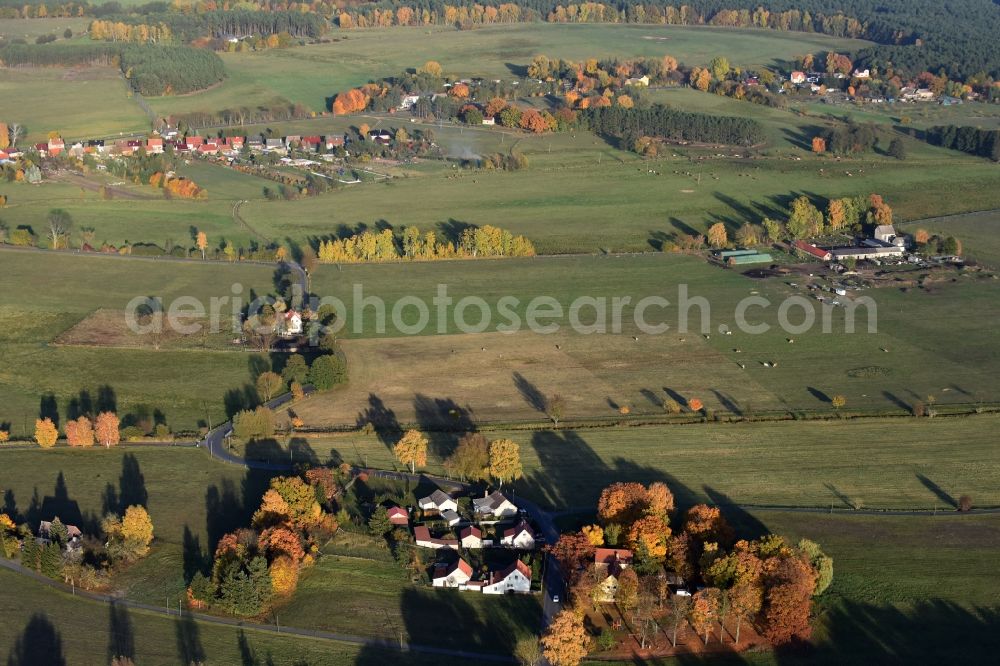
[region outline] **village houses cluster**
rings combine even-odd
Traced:
[[[429,527],[422,524],[412,526],[412,533],[416,547],[437,550],[444,560],[450,560],[449,553],[459,554],[463,550],[505,549],[515,553],[514,560],[507,566],[492,569],[478,576],[466,559],[460,556],[451,561],[435,563],[431,577],[433,587],[450,588],[487,594],[530,593],[532,582],[532,568],[518,557],[519,553],[534,551],[540,542],[540,537],[522,514],[518,507],[499,490],[472,500],[471,515],[465,518],[460,514],[459,502],[451,495],[438,489],[429,495],[418,500],[417,507],[425,518],[434,518],[446,523],[450,532],[445,536],[433,536]],[[411,513],[407,508],[395,506],[388,510],[389,521],[394,525],[411,528]],[[484,535],[491,530],[496,537],[488,538]]]

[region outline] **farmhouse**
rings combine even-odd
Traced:
[[[439,489],[427,496],[418,500],[418,505],[421,510],[426,511],[434,510],[441,512],[448,510],[455,512],[458,510],[458,504],[453,498]]]
[[[76,525],[64,525],[66,536],[66,543],[65,547],[67,552],[74,551],[82,547],[82,532]],[[52,542],[53,536],[52,532],[53,524],[59,518],[55,518],[54,521],[40,521],[37,542],[47,545]]]
[[[413,531],[415,542],[418,547],[437,549],[449,549],[458,550],[460,542],[456,539],[443,539],[431,537],[429,530],[426,526],[416,526]]]
[[[55,156],[61,153],[65,148],[65,144],[62,138],[58,137],[55,137],[48,140],[47,146],[48,154],[52,156]]]
[[[482,531],[475,526],[469,525],[461,530],[459,533],[459,540],[463,548],[474,549],[479,549],[483,547]]]
[[[151,137],[147,139],[146,146],[146,152],[150,154],[159,154],[163,153],[164,147],[164,142],[162,138],[156,137]]]
[[[473,499],[474,510],[477,516],[490,516],[494,518],[503,518],[516,515],[518,510],[517,506],[508,500],[500,491],[495,491],[481,498],[477,498]]]
[[[595,566],[600,574],[604,576],[599,585],[598,599],[603,602],[614,602],[618,588],[618,579],[622,571],[631,565],[633,556],[631,551],[627,549],[597,548],[595,552]]]
[[[530,593],[532,572],[531,568],[519,560],[515,560],[511,565],[501,571],[490,572],[488,581],[482,588],[482,593],[487,594]]]
[[[388,509],[387,513],[389,521],[391,524],[399,526],[408,526],[409,522],[409,514],[406,508],[396,506]]]
[[[528,550],[534,549],[536,541],[536,536],[530,525],[522,519],[518,524],[505,530],[501,539],[501,544],[513,548]]]
[[[303,331],[303,322],[301,313],[291,308],[283,314],[281,335],[288,336],[300,335]]]
[[[473,573],[471,566],[464,560],[460,558],[450,566],[446,565],[439,565],[435,567],[435,571],[432,578],[432,585],[435,587],[458,588],[463,586],[470,581]]]
[[[822,249],[801,240],[797,240],[791,245],[796,249],[815,257],[823,261],[828,261],[833,257],[829,250]]]
[[[791,83],[796,84],[801,84],[806,82],[807,78],[805,72],[799,71],[792,71],[790,77]]]
[[[648,87],[649,83],[649,77],[645,75],[637,78],[627,78],[624,82],[626,86],[641,86]]]

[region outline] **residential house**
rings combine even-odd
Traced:
[[[391,133],[387,130],[383,129],[376,129],[368,131],[368,139],[381,145],[388,145],[391,143],[392,137]]]
[[[432,584],[434,587],[457,588],[462,587],[471,580],[473,572],[471,567],[467,562],[460,558],[450,566],[446,565],[438,565],[435,569],[432,579]]]
[[[457,512],[450,509],[446,509],[440,512],[441,517],[445,520],[450,527],[456,526],[461,520],[461,516]]]
[[[187,150],[194,151],[199,150],[197,149],[205,143],[204,138],[199,136],[189,136],[184,139],[184,144]]]
[[[162,154],[164,149],[164,140],[159,137],[151,137],[147,139],[145,148],[147,153],[152,154]]]
[[[47,151],[50,156],[58,156],[65,148],[65,143],[61,137],[49,138],[47,145]]]
[[[483,547],[482,531],[477,526],[469,525],[460,530],[459,535],[459,540],[462,547],[469,549],[479,549]]]
[[[64,525],[66,532],[66,542],[65,547],[67,552],[76,550],[82,547],[82,532],[76,525]],[[45,544],[49,544],[52,540],[52,521],[40,521],[38,532],[38,542]]]
[[[498,519],[516,515],[518,511],[517,506],[507,499],[500,491],[495,491],[481,498],[477,498],[473,499],[474,511],[477,516],[486,517],[490,517]]]
[[[406,110],[411,108],[420,100],[420,95],[404,95],[401,99],[400,104],[398,108],[401,110]]]
[[[331,150],[335,148],[345,146],[345,139],[344,135],[329,135],[325,137],[325,145],[327,150]]]
[[[457,502],[449,495],[438,489],[428,496],[418,500],[418,505],[420,509],[424,511],[435,510],[439,512],[450,510],[457,513],[458,507]]]
[[[217,143],[213,142],[209,143],[205,143],[201,145],[197,148],[197,153],[200,155],[216,155],[219,151],[219,147]]]
[[[595,566],[603,577],[599,585],[598,599],[603,602],[614,602],[618,588],[618,580],[622,571],[632,565],[632,553],[629,549],[597,548],[595,552]]]
[[[511,565],[502,570],[490,573],[488,581],[482,588],[482,594],[530,593],[532,573],[531,567],[516,559]]]
[[[265,140],[264,147],[266,151],[285,151],[285,145],[283,140],[279,138],[269,138]]]
[[[801,71],[792,71],[790,77],[791,83],[796,84],[801,84],[806,82],[807,78],[806,73]]]
[[[43,158],[47,156],[48,152],[48,143],[38,143],[33,146],[39,156]]]
[[[418,547],[437,549],[449,549],[458,550],[460,542],[456,539],[444,539],[432,537],[427,527],[422,525],[414,527],[413,531],[415,542]]]
[[[264,143],[263,139],[259,136],[255,136],[248,138],[247,143],[248,147],[253,151],[261,151],[264,147]]]
[[[282,335],[289,336],[301,335],[303,331],[303,321],[301,313],[293,309],[288,309],[283,315]]]
[[[303,136],[300,142],[300,149],[306,151],[314,152],[318,151],[323,142],[322,137],[318,136]]]
[[[284,144],[287,148],[291,148],[299,145],[302,139],[301,135],[289,135],[284,138]]]
[[[624,82],[626,86],[639,86],[648,87],[649,83],[649,77],[645,75],[637,78],[627,78]]]
[[[482,125],[493,126],[495,125],[495,118],[491,117],[484,117],[482,121]]]
[[[868,68],[864,69],[856,68],[853,73],[853,77],[859,79],[870,79],[870,71]]]
[[[508,529],[504,530],[500,543],[504,546],[526,550],[530,550],[534,549],[536,542],[536,535],[528,522],[522,519],[518,524]]]
[[[387,514],[391,524],[399,526],[409,526],[409,514],[407,509],[396,506],[388,509]]]
[[[829,261],[832,256],[829,250],[819,248],[802,240],[797,240],[792,243],[794,248],[819,259],[822,261]]]

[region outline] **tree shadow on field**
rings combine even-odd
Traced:
[[[94,406],[93,399],[88,390],[82,388],[76,397],[71,398],[67,405],[66,414],[68,420],[75,420],[82,416],[93,418],[94,414]]]
[[[107,655],[109,664],[115,657],[125,657],[131,660],[135,659],[135,641],[134,628],[127,608],[113,602],[109,606],[109,633]]]
[[[907,607],[841,601],[825,611],[823,622],[826,635],[822,641],[802,651],[777,651],[774,656],[780,666],[796,666],[803,664],[892,663],[904,664],[995,663],[1000,646],[1000,605],[969,607],[941,599],[921,600]]]
[[[58,428],[60,423],[60,416],[58,406],[58,402],[54,394],[50,393],[41,396],[39,408],[39,418],[43,420],[47,418],[51,420],[54,425]]]
[[[471,409],[467,404],[464,408],[450,398],[434,398],[418,393],[414,400],[414,410],[417,423],[428,438],[431,453],[442,459],[451,455],[456,445],[455,439],[451,433],[474,431],[475,427]]]
[[[530,407],[538,412],[545,413],[546,409],[546,397],[538,387],[520,373],[515,371],[512,376],[516,388],[521,396]]]
[[[831,483],[824,483],[824,486],[841,502],[848,508],[855,509],[856,505],[852,498],[844,493]]]
[[[65,666],[67,662],[63,653],[60,634],[52,623],[44,613],[35,613],[17,639],[8,656],[7,666]]]
[[[401,427],[393,410],[387,407],[380,397],[373,393],[368,395],[368,406],[356,417],[356,424],[360,429],[370,424],[377,434],[379,439],[390,450],[397,440],[401,431]]]
[[[662,409],[664,405],[663,398],[650,389],[644,388],[640,390],[640,394],[655,407]]]
[[[958,508],[958,502],[948,493],[936,483],[924,475],[917,472],[916,476],[918,480],[940,500],[953,508]]]
[[[703,234],[699,231],[692,227],[681,219],[674,217],[670,217],[668,221],[671,226],[675,229],[677,233],[681,233],[690,236],[698,236]]]
[[[207,575],[209,567],[211,563],[207,555],[201,547],[200,536],[194,534],[186,523],[184,527],[182,546],[183,552],[183,572],[185,584],[189,584],[195,575],[200,572]]]
[[[713,505],[718,506],[730,524],[742,538],[755,539],[768,533],[766,526],[755,516],[737,504],[737,502],[724,493],[704,484],[702,489]]]
[[[99,530],[99,519],[90,514],[85,515],[81,512],[78,502],[71,498],[64,473],[60,471],[57,475],[52,495],[46,495],[43,499],[38,498],[37,488],[25,515],[33,529],[40,520],[51,520],[58,516],[64,524],[72,524],[77,526],[86,534],[97,534]]]
[[[227,418],[231,419],[238,413],[244,410],[256,408],[259,404],[259,397],[254,385],[247,383],[241,388],[235,388],[227,390],[224,396],[224,402]]]
[[[883,391],[882,394],[884,398],[899,408],[907,412],[912,413],[913,407],[909,404],[894,394],[888,391]]]
[[[137,459],[134,454],[126,453],[122,459],[122,469],[117,490],[111,483],[107,484],[102,495],[102,509],[104,513],[122,514],[130,506],[148,506],[148,493],[146,489],[144,477]]]
[[[662,251],[665,244],[668,242],[672,241],[672,236],[660,230],[648,230],[649,238],[646,240],[650,247],[657,251]]]
[[[117,398],[115,390],[109,385],[104,385],[99,387],[95,404],[95,409],[96,413],[107,412],[117,413],[118,409]]]
[[[205,496],[206,518],[206,532],[208,536],[207,552],[209,556],[213,553],[221,537],[241,527],[248,527],[253,514],[259,508],[261,500],[271,481],[279,473],[265,470],[251,469],[246,471],[239,487],[232,479],[223,479],[207,488]]]
[[[271,370],[269,359],[261,354],[251,354],[248,358],[248,370],[251,378],[254,382],[263,373]]]
[[[728,394],[722,392],[716,389],[710,389],[710,390],[724,409],[735,415],[740,416],[743,414],[743,410],[735,398]]]
[[[174,628],[177,651],[181,664],[202,664],[206,658],[205,651],[201,641],[199,626],[190,613],[186,613],[175,621]]]
[[[832,402],[830,396],[824,392],[814,387],[809,386],[811,387],[807,387],[807,391],[815,398],[822,403],[828,404]]]
[[[477,225],[451,218],[444,222],[438,223],[438,230],[445,241],[454,244],[457,248],[461,241],[463,232],[469,229],[475,229]]]

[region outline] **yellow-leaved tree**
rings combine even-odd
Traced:
[[[42,419],[37,419],[34,438],[40,447],[47,448],[54,446],[58,438],[58,430],[53,422],[49,417]]]
[[[393,449],[397,459],[402,463],[410,466],[411,472],[415,472],[416,466],[422,466],[426,465],[427,459],[427,449],[428,441],[418,430],[408,430],[398,442]]]
[[[489,475],[499,481],[500,487],[506,482],[512,482],[522,476],[522,467],[520,459],[519,445],[510,439],[498,439],[489,444]]]

